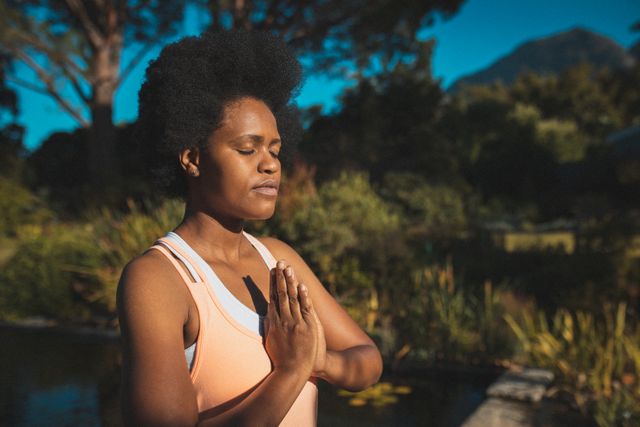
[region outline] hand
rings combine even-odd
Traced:
[[[285,268],[285,262],[279,261],[273,270],[270,285],[270,297],[265,325],[265,347],[273,365],[274,371],[278,370],[298,373],[305,376],[310,376],[315,366],[318,343],[318,325],[308,292],[305,286],[298,284],[291,267]]]
[[[303,284],[299,283],[294,271],[290,265],[284,268],[285,276],[285,280],[287,283],[287,289],[298,289],[298,294],[301,298],[305,298],[308,302],[312,309],[314,319],[318,330],[317,337],[317,351],[312,373],[313,376],[322,377],[322,376],[326,367],[326,344],[324,330],[315,310],[313,308],[313,304],[308,292],[308,288]],[[291,274],[287,274],[288,271]]]

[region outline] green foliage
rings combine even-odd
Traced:
[[[96,280],[84,272],[86,268],[97,268],[100,264],[100,255],[96,247],[81,228],[62,225],[50,228],[41,234],[34,237],[30,237],[21,242],[12,258],[5,264],[0,275],[0,317],[4,319],[14,319],[29,316],[43,316],[49,318],[64,320],[87,321],[90,314],[77,298],[76,290],[78,286],[83,286]]]
[[[510,91],[511,99],[516,102],[522,102],[534,105],[541,111],[544,118],[553,118],[576,122],[587,138],[597,141],[601,141],[611,132],[624,126],[624,114],[621,110],[623,106],[616,103],[612,96],[612,92],[607,89],[607,72],[599,73],[587,63],[570,68],[559,75],[543,76],[528,74],[521,76],[514,84]]]
[[[24,233],[12,257],[7,260],[0,276],[0,318],[17,319],[29,316],[38,316],[65,321],[95,321],[104,317],[108,323],[114,319],[116,286],[123,267],[179,222],[183,213],[183,203],[176,200],[169,200],[158,206],[148,205],[144,207],[149,213],[145,213],[141,207],[130,201],[129,212],[124,214],[105,208],[90,215],[86,222],[73,225],[60,225],[33,229],[30,234]]]
[[[502,319],[505,309],[501,300],[501,295],[493,290],[493,286],[487,281],[481,294],[476,295],[456,283],[452,265],[434,266],[415,271],[410,295],[403,295],[408,299],[401,304],[406,309],[399,309],[399,318],[400,330],[405,332],[405,342],[410,341],[417,356],[428,360],[439,359],[467,362],[473,357],[482,356],[489,359],[510,355],[512,350],[512,342],[504,332],[504,324]]]
[[[491,86],[470,87],[455,95],[454,100],[439,108],[442,112],[441,121],[449,127],[446,136],[451,144],[462,148],[462,170],[470,188],[484,199],[501,199],[501,203],[515,205],[514,209],[528,205],[535,206],[537,213],[532,219],[553,218],[575,215],[577,211],[591,215],[610,209],[610,203],[628,203],[630,193],[623,193],[620,180],[613,172],[620,160],[607,153],[606,139],[611,133],[640,123],[638,88],[640,84],[640,66],[618,71],[597,70],[588,65],[578,65],[558,75],[541,76],[532,74],[521,75],[513,85],[495,84]],[[583,210],[580,204],[585,200],[605,200],[595,209]]]
[[[123,214],[112,209],[102,208],[94,214],[87,215],[88,229],[96,238],[97,245],[104,257],[107,264],[116,267],[122,267],[133,258],[139,255],[157,239],[163,236],[180,222],[184,214],[184,202],[177,199],[169,199],[156,206],[148,202],[140,206],[129,199],[128,203],[128,211]]]
[[[35,195],[20,183],[12,179],[0,177],[0,212],[2,212],[0,219],[0,237],[19,237],[22,233],[26,232],[25,227],[32,225],[38,226],[52,218],[52,214],[46,207],[42,200]]]
[[[391,172],[385,175],[382,188],[380,192],[383,198],[394,204],[402,217],[406,218],[408,225],[407,234],[435,237],[452,237],[466,229],[467,223],[464,200],[464,193],[450,186],[442,184],[429,184],[422,176],[407,172]]]
[[[180,222],[184,213],[184,202],[177,200],[167,200],[157,206],[149,203],[141,207],[129,200],[129,211],[124,214],[105,208],[90,216],[91,220],[85,227],[88,236],[92,236],[96,248],[99,252],[101,260],[100,264],[95,266],[87,266],[90,274],[98,279],[99,286],[93,287],[87,287],[83,289],[83,298],[86,302],[98,304],[101,310],[111,316],[115,314],[116,304],[115,298],[118,280],[125,265],[134,258],[140,255],[157,239],[163,236]]]
[[[374,182],[379,182],[384,174],[390,171],[410,171],[440,180],[449,179],[459,179],[457,147],[444,137],[443,130],[438,125],[438,116],[444,96],[443,91],[425,70],[429,70],[428,59],[417,61],[412,65],[400,64],[392,70],[368,79],[361,79],[357,86],[346,91],[343,96],[341,110],[331,115],[318,117],[311,124],[300,147],[308,162],[318,166],[318,178],[322,181],[337,178],[343,170],[358,170],[367,171]]]
[[[210,28],[216,30],[223,28],[257,29],[275,32],[312,62],[314,68],[324,69],[328,66],[343,74],[346,64],[350,62],[350,69],[354,62],[358,68],[365,69],[377,60],[385,64],[395,62],[415,54],[421,44],[417,36],[419,31],[433,24],[435,14],[448,17],[456,13],[464,0],[448,0],[439,2],[407,1],[400,3],[377,0],[330,0],[299,2],[281,2],[273,0],[243,3],[240,8],[234,1],[208,0],[206,4],[211,13]]]
[[[640,424],[640,420],[639,399],[626,389],[619,389],[614,391],[611,397],[605,397],[598,400],[593,404],[592,410],[594,419],[599,427],[633,427]]]
[[[605,307],[601,317],[587,312],[579,311],[572,313],[564,309],[557,310],[550,323],[542,310],[535,315],[529,312],[523,312],[520,319],[510,315],[504,317],[518,339],[525,362],[555,370],[558,375],[562,389],[571,394],[575,402],[582,410],[591,412],[600,426],[633,425],[630,419],[637,420],[640,416],[640,389],[637,384],[640,373],[640,355],[638,341],[640,329],[636,323],[629,324],[626,320],[626,303],[620,303],[615,310],[612,306]]]
[[[587,146],[585,142],[588,139],[579,131],[575,122],[566,120],[552,119],[540,120],[536,125],[536,133],[540,144],[548,148],[553,154],[554,160],[558,163],[576,162],[584,159]]]
[[[112,180],[108,186],[97,191],[88,179],[91,172],[89,163],[85,160],[89,154],[90,129],[80,128],[70,132],[55,132],[48,136],[26,159],[26,165],[31,170],[30,185],[46,191],[47,199],[50,207],[61,215],[78,217],[88,210],[98,210],[103,207],[125,211],[128,207],[124,202],[130,198],[142,203],[148,203],[151,197],[159,198],[153,185],[144,160],[145,152],[139,149],[134,133],[135,124],[125,124],[115,128],[115,145],[118,168],[126,175],[126,180]],[[160,203],[158,199],[154,203]]]
[[[379,263],[386,263],[387,245],[399,231],[400,221],[398,216],[392,212],[390,208],[373,190],[369,183],[367,175],[359,173],[344,173],[337,179],[326,183],[319,188],[318,193],[299,200],[297,208],[291,209],[287,217],[279,216],[274,230],[278,236],[294,245],[301,255],[313,265],[319,275],[330,288],[341,294],[349,291],[356,287],[371,288],[375,275],[387,269]],[[349,287],[345,287],[344,283],[350,283]]]

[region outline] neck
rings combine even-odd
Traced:
[[[240,249],[245,239],[242,233],[244,224],[244,220],[223,218],[214,214],[193,208],[187,203],[183,220],[174,231],[192,246],[205,261],[223,260],[229,262],[240,260]]]

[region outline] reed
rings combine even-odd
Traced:
[[[616,306],[606,305],[601,313],[596,314],[582,311],[573,313],[565,309],[557,310],[550,321],[545,311],[525,312],[518,318],[512,315],[505,315],[505,320],[517,338],[521,348],[520,358],[522,362],[553,369],[558,376],[560,390],[569,395],[580,410],[591,414],[600,427],[618,425],[628,419],[640,420],[640,388],[637,383],[640,372],[640,348],[638,339],[640,331],[637,324],[627,322],[626,303],[622,302]]]

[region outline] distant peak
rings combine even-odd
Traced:
[[[527,41],[518,46],[509,54],[497,60],[489,66],[470,75],[461,78],[450,87],[449,91],[456,91],[462,85],[482,85],[500,81],[507,84],[513,83],[522,72],[527,71],[545,75],[552,74],[557,74],[572,66],[585,62],[592,64],[597,68],[607,67],[613,69],[630,67],[635,61],[634,57],[621,46],[609,38],[580,26],[539,38]]]

